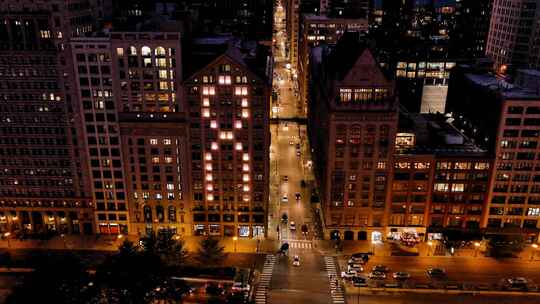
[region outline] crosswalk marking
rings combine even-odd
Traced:
[[[259,283],[256,290],[255,295],[255,304],[267,304],[267,291],[269,287],[271,280],[272,275],[275,262],[276,259],[274,255],[266,255],[265,261],[262,272],[259,279]]]
[[[324,257],[325,264],[325,268],[327,272],[330,284],[330,291],[333,304],[344,304],[345,302],[344,292],[343,291],[340,283],[338,279],[337,269],[336,265],[336,261],[334,257]]]
[[[283,240],[282,243],[288,243],[290,248],[301,249],[312,249],[313,247],[312,241],[306,240]]]

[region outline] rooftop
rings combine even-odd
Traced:
[[[536,84],[540,83],[540,71],[527,69],[526,70],[517,70],[515,81],[512,83],[492,73],[466,73],[465,77],[470,81],[477,85],[489,90],[500,92],[507,99],[540,99],[540,87]]]
[[[487,151],[474,144],[471,140],[458,130],[452,123],[452,119],[442,114],[425,114],[411,113],[400,107],[400,113],[397,139],[396,142],[396,152],[400,155],[423,155],[430,154],[438,156],[451,156],[480,157],[487,156]],[[408,137],[410,139],[414,137],[411,142],[406,141]]]

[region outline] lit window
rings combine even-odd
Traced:
[[[248,192],[250,189],[249,185],[244,185],[243,187],[243,191],[246,192]]]
[[[150,144],[153,145],[157,145],[158,144],[158,140],[154,138],[150,139]]]
[[[453,184],[452,187],[452,192],[464,192],[464,186],[465,188],[464,184]]]
[[[153,157],[152,159],[152,163],[155,164],[159,164],[159,157]]]
[[[481,163],[475,163],[474,169],[475,168],[477,170],[485,170],[489,169],[489,163],[483,162],[479,162]]]
[[[213,178],[212,174],[207,174],[206,177],[206,181],[212,181],[213,179]]]
[[[117,55],[118,56],[123,56],[124,54],[124,49],[122,48],[118,48],[116,49]]]
[[[151,49],[147,46],[143,46],[141,50],[141,56],[145,56],[146,57],[151,56]]]
[[[41,30],[40,32],[41,38],[51,38],[50,31],[48,30]]]
[[[240,121],[236,121],[235,124],[235,128],[240,129],[242,128],[242,122]]]
[[[174,199],[174,193],[168,192],[167,195],[167,199],[171,200]]]
[[[247,164],[243,164],[243,171],[245,172],[249,171],[249,165]]]
[[[226,85],[232,84],[231,83],[231,76],[227,75],[222,75],[220,76],[219,76],[218,80],[219,84]]]
[[[435,183],[434,188],[435,191],[443,192],[447,192],[449,188],[447,183]]]
[[[209,161],[212,160],[212,154],[210,153],[206,153],[205,156],[205,160]]]
[[[248,88],[244,86],[239,86],[235,87],[235,95],[240,96],[247,96],[248,94]]]
[[[242,98],[242,104],[241,102],[242,107],[248,107],[248,99],[246,98]]]
[[[241,151],[243,149],[242,144],[243,143],[236,143],[235,148],[236,150]]]
[[[245,161],[249,161],[250,158],[248,153],[244,153],[242,158],[244,162]]]
[[[210,110],[206,108],[205,107],[202,111],[203,117],[207,118],[210,117]]]
[[[210,106],[210,103],[209,98],[203,98],[203,106],[208,107]]]
[[[214,195],[212,194],[207,194],[207,200],[209,201],[213,201],[214,199]]]
[[[163,142],[164,145],[171,145],[172,144],[172,140],[170,139],[164,139]]]
[[[528,216],[540,216],[540,208],[528,208],[527,215]]]
[[[214,86],[203,86],[203,95],[215,95],[215,90]]]
[[[164,159],[165,163],[169,164],[173,162],[173,158],[171,157],[165,157]]]
[[[339,91],[340,91],[340,101],[343,102],[347,102],[351,101],[352,97],[352,89],[341,88]]]
[[[385,169],[386,167],[386,163],[387,162],[381,161],[377,163],[377,169]]]
[[[220,132],[219,138],[223,140],[224,139],[226,139],[226,133],[227,132],[224,131]]]
[[[213,129],[217,128],[217,122],[218,121],[212,120],[210,124],[210,127]]]
[[[414,168],[417,169],[428,169],[430,167],[430,163],[428,162],[415,162],[414,164]]]
[[[166,189],[169,190],[174,190],[174,184],[170,183],[169,183],[166,185]]]
[[[250,179],[248,174],[243,174],[243,180],[244,182],[248,182],[249,180]]]
[[[159,193],[158,192],[155,196],[157,200],[161,200],[162,198],[162,194]]]
[[[226,137],[228,140],[232,140],[234,137],[232,131],[228,131],[226,135]]]
[[[249,110],[247,109],[242,109],[242,118],[248,118],[249,116]]]
[[[211,149],[213,150],[217,150],[218,148],[218,143],[217,142],[213,142],[211,145]]]
[[[205,166],[207,171],[212,171],[212,164],[206,164],[206,166]]]
[[[149,197],[149,193],[147,192],[143,192],[143,196],[142,194],[143,198],[144,199],[148,199]]]
[[[169,83],[165,81],[160,81],[159,84],[159,89],[162,90],[168,90],[169,88]]]
[[[207,188],[207,191],[213,191],[214,190],[213,185],[214,184],[208,184],[206,188]]]

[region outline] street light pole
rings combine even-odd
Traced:
[[[237,252],[237,240],[238,240],[237,236],[234,236],[233,238],[234,248],[234,252]]]
[[[475,242],[474,245],[475,249],[474,253],[474,257],[477,257],[479,248],[480,247],[480,243],[479,242]]]
[[[533,249],[533,251],[531,255],[531,262],[534,261],[536,253],[537,249],[538,251],[539,245],[535,243],[536,244],[533,244],[531,245]]]

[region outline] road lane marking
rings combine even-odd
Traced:
[[[259,283],[256,290],[255,295],[255,304],[266,304],[267,300],[267,291],[270,285],[271,280],[276,259],[274,255],[267,255],[264,262],[263,271],[260,276]]]
[[[331,296],[333,304],[341,304],[345,303],[345,299],[343,291],[340,283],[338,279],[337,269],[336,265],[336,261],[334,257],[324,257],[325,267],[329,279],[330,291]]]

